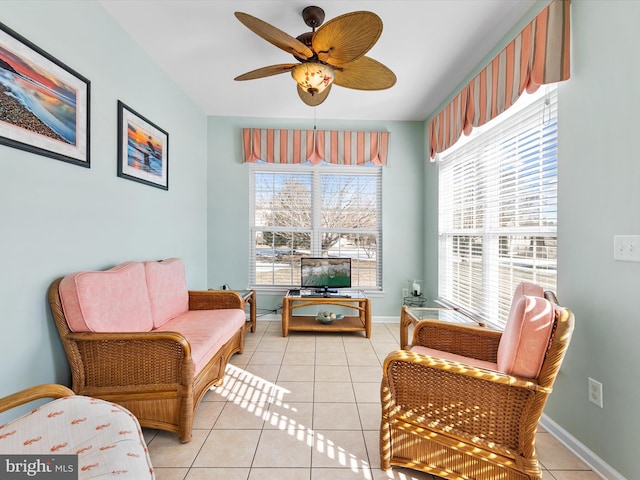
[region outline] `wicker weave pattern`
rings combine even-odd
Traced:
[[[497,352],[500,339],[500,332],[480,327],[472,327],[455,324],[450,324],[435,320],[423,320],[417,324],[414,330],[414,345],[427,345],[431,348],[481,360],[495,363],[497,358]]]
[[[190,345],[182,334],[175,332],[96,333],[71,333],[65,319],[58,290],[61,279],[56,279],[49,288],[49,301],[55,322],[70,365],[73,391],[77,394],[95,397],[117,403],[131,411],[135,415],[142,426],[160,429],[178,433],[182,442],[190,441],[195,412],[203,396],[209,388],[222,382],[227,362],[234,353],[243,351],[245,331],[244,324],[232,337],[210,360],[195,377]],[[233,291],[189,291],[189,309],[243,308],[242,298]]]
[[[229,290],[218,291],[216,290],[210,290],[206,291],[189,291],[189,310],[231,309],[236,308],[240,309],[244,308],[244,302],[242,298],[237,292]]]
[[[428,472],[447,479],[503,480],[541,480],[541,471],[535,451],[535,436],[538,424],[570,340],[574,324],[574,316],[568,309],[558,306],[554,294],[546,294],[547,299],[556,303],[555,326],[539,377],[535,379],[522,378],[403,350],[390,353],[384,363],[381,389],[382,417],[380,436],[381,467],[387,469],[394,465]],[[442,350],[447,346],[456,353],[469,356],[468,351],[484,355],[484,360],[495,361],[496,340],[501,334],[471,327],[437,324],[428,320],[416,324],[413,343]],[[485,351],[477,345],[483,343],[492,344]],[[465,333],[454,340],[457,332]]]

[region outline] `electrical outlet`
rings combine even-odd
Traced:
[[[603,409],[603,385],[599,382],[590,377],[588,379],[588,389],[589,401],[593,403]]]
[[[402,294],[403,298],[408,296],[408,288],[403,288],[402,290]]]

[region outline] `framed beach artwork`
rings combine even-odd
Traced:
[[[168,133],[120,101],[118,101],[118,176],[168,191]]]
[[[90,167],[90,115],[90,81],[0,22],[0,144],[86,167]]]

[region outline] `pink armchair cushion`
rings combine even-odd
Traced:
[[[513,309],[516,303],[525,295],[537,297],[544,297],[544,291],[543,287],[537,284],[523,281],[518,284],[515,289],[514,292],[511,305],[511,309]]]
[[[144,262],[148,292],[154,328],[158,328],[171,319],[187,312],[189,308],[189,300],[184,267],[182,260],[177,258],[172,258],[160,262],[152,261]]]
[[[144,266],[140,263],[128,262],[105,271],[85,271],[66,276],[60,283],[59,292],[64,313],[70,329],[75,332],[138,332],[151,331],[153,324],[145,277]]]
[[[497,365],[499,370],[508,374],[531,378],[537,378],[539,374],[548,346],[554,323],[555,315],[554,308],[551,302],[541,297],[524,295],[512,307],[497,351]]]
[[[498,370],[496,363],[489,362],[444,351],[422,346],[414,346],[409,350],[412,352],[455,362],[475,367],[496,371]]]

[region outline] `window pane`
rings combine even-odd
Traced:
[[[544,95],[533,96],[528,104],[516,106],[478,131],[469,139],[441,154],[439,168],[439,295],[441,299],[470,311],[488,322],[500,325],[506,321],[515,287],[522,281],[535,282],[550,290],[556,289],[557,267],[557,97],[553,88]]]
[[[476,285],[481,284],[483,273],[483,264],[482,260],[483,252],[482,237],[474,236],[457,235],[452,237],[452,275],[454,280],[451,286],[450,298],[458,303],[462,305],[476,304],[477,302],[481,302],[482,298],[477,291]]]
[[[343,175],[322,175],[321,185],[322,195],[322,209],[321,228],[366,228],[375,229],[377,224],[377,193],[376,178],[369,176]]]
[[[255,174],[255,226],[270,226],[303,227],[310,228],[311,224],[310,210],[311,202],[311,175],[260,173]]]
[[[356,285],[363,288],[368,287],[375,287],[379,284],[377,276],[378,266],[376,261],[378,248],[377,241],[377,234],[358,234],[343,232],[341,233],[324,233],[322,236],[322,249],[321,256],[338,257],[348,257],[352,259],[352,285]],[[330,245],[327,249],[324,245]]]
[[[257,284],[286,286],[298,284],[300,279],[300,256],[310,254],[310,233],[271,231],[262,230],[257,232],[255,250],[255,272]]]
[[[296,166],[291,167],[264,165],[252,165],[253,222],[251,229],[254,240],[251,251],[251,286],[300,286],[300,256],[313,256],[348,257],[352,259],[352,287],[381,289],[380,239],[381,235],[381,168],[356,168],[323,166],[319,167]]]

